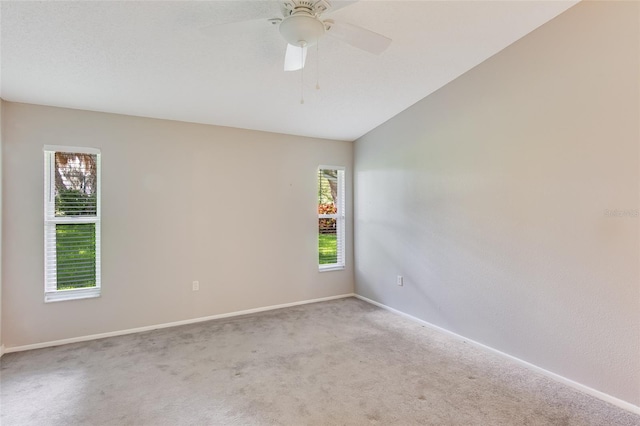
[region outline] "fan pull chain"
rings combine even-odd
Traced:
[[[306,45],[307,44],[303,41],[301,44],[300,60],[301,62],[301,97],[300,104],[304,104],[304,49]]]
[[[317,64],[316,68],[317,74],[316,79],[317,81],[316,86],[316,90],[320,90],[319,79],[319,68],[320,64],[319,57],[319,40],[316,44],[316,56]]]
[[[304,67],[302,67],[301,70],[301,97],[300,104],[304,104]]]

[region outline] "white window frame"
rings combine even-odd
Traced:
[[[101,195],[101,150],[96,148],[45,145],[43,150],[45,159],[44,210],[44,226],[45,230],[44,251],[45,266],[44,289],[44,303],[52,302],[99,297],[101,293],[101,261],[100,250]],[[96,193],[96,216],[73,216],[55,217],[55,152],[76,153],[96,155],[96,180],[97,184]],[[96,287],[58,290],[56,275],[56,248],[55,241],[57,224],[72,224],[75,223],[94,223],[96,236]],[[47,244],[53,240],[53,245]]]
[[[337,214],[318,214],[318,219],[327,218],[336,220],[337,250],[338,250],[337,257],[338,262],[330,264],[322,264],[318,263],[318,267],[320,272],[332,271],[345,269],[346,261],[346,251],[345,226],[346,222],[345,183],[345,167],[341,166],[319,165],[316,174],[316,180],[320,170],[338,170],[337,198],[336,202]],[[318,252],[316,258],[319,259],[319,246],[317,245]]]

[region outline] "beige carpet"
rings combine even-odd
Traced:
[[[351,298],[168,329],[6,355],[1,359],[1,382],[0,419],[3,426],[24,425],[363,425],[640,425],[640,417],[580,393],[469,344],[451,338],[356,299]]]

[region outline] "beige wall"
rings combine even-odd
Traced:
[[[586,2],[576,6],[355,142],[355,240],[357,293],[517,357],[572,380],[640,406],[640,364],[639,175],[639,4],[634,2]],[[405,275],[405,287],[395,286],[396,274]],[[616,209],[620,217],[605,214]]]
[[[4,345],[2,330],[2,262],[2,230],[3,226],[2,215],[2,198],[3,200],[2,191],[3,183],[4,179],[2,177],[2,153],[3,149],[2,136],[2,124],[3,116],[2,109],[4,101],[0,97],[0,356],[2,356]]]
[[[3,312],[4,341],[6,348],[42,342],[183,320],[211,315],[353,292],[351,236],[348,232],[348,266],[345,271],[317,272],[316,168],[321,164],[347,166],[348,210],[351,206],[352,143],[235,129],[4,102],[4,195]],[[102,298],[44,304],[43,299],[43,151],[44,144],[99,147],[102,152]],[[200,292],[191,292],[192,280],[200,281]]]

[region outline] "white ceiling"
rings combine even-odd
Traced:
[[[81,1],[57,2],[1,1],[1,78],[0,95],[5,100],[202,123],[342,140],[356,139],[470,69],[575,4],[571,1],[374,1],[362,0],[323,16],[358,25],[392,38],[392,44],[382,55],[376,56],[327,37],[321,40],[319,48],[319,74],[321,90],[315,91],[317,65],[315,48],[310,50],[305,71],[305,105],[300,104],[300,72],[282,71],[285,45],[276,28],[265,22],[239,36],[206,37],[201,30],[205,26],[280,15],[274,1],[123,1]]]

